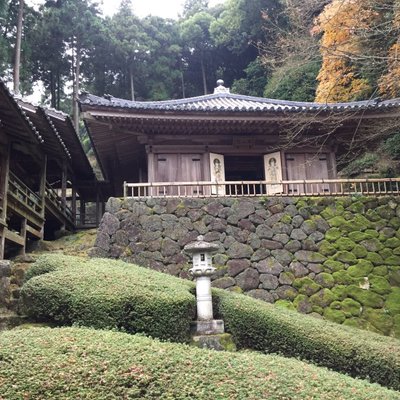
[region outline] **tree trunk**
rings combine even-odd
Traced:
[[[78,38],[76,41],[75,56],[75,67],[73,67],[74,72],[73,91],[73,120],[75,129],[79,134],[79,113],[78,100],[80,84],[80,67],[81,55],[81,51]]]
[[[135,101],[135,91],[134,87],[133,72],[133,68],[132,63],[129,68],[130,72],[130,81],[131,93],[131,97],[132,101]]]
[[[20,91],[20,80],[21,48],[22,36],[23,22],[24,0],[19,0],[18,20],[17,23],[17,34],[15,47],[14,68],[14,93],[19,95]]]
[[[206,95],[208,93],[207,90],[206,73],[205,69],[204,60],[203,52],[202,52],[200,61],[201,63],[201,68],[203,84],[204,94]]]

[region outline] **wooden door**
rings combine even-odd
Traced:
[[[220,154],[210,153],[210,178],[211,182],[218,182],[225,181],[225,173],[224,156]],[[226,190],[225,185],[213,185],[211,188],[211,195],[219,195],[223,196],[226,194]]]
[[[270,182],[266,184],[266,193],[270,195],[281,193],[283,192],[283,185],[277,183],[282,181],[282,169],[281,156],[280,152],[275,152],[264,155],[264,165],[265,181]]]
[[[202,154],[181,154],[180,161],[180,167],[178,171],[178,182],[198,182],[202,181]],[[197,185],[191,186],[184,186],[183,195],[189,195],[194,196],[203,194],[203,188]]]
[[[155,171],[155,182],[176,182],[178,177],[178,154],[156,154]],[[175,193],[175,189],[173,187],[166,185],[166,186],[157,188],[157,195],[171,195]]]
[[[289,181],[304,180],[306,179],[305,156],[305,154],[298,154],[295,153],[291,154],[286,154],[286,160],[287,178]],[[303,182],[298,184],[288,184],[288,194],[297,194],[304,193],[305,189]]]
[[[328,166],[328,158],[326,153],[316,155],[314,154],[306,154],[306,180],[312,180],[329,179]],[[306,186],[307,192],[314,193],[326,193],[330,191],[329,184],[311,184]]]

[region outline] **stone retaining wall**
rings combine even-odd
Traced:
[[[219,252],[214,257],[214,265],[219,269],[212,286],[245,293],[259,299],[327,318],[337,322],[361,327],[387,334],[400,335],[400,198],[379,198],[353,197],[353,198],[223,199],[173,199],[123,200],[111,198],[108,202],[99,230],[92,256],[117,258],[188,279],[189,258],[180,252],[185,244],[195,240],[199,234],[204,235],[205,240],[219,244]]]

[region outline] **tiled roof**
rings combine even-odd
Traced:
[[[400,107],[400,99],[385,100],[375,99],[364,101],[359,101],[344,103],[323,103],[301,102],[278,100],[248,96],[234,94],[227,92],[218,92],[213,94],[177,100],[159,101],[132,101],[113,97],[106,95],[103,97],[96,96],[88,93],[83,93],[80,97],[80,102],[82,106],[135,110],[154,111],[184,111],[189,112],[194,111],[217,112],[262,112],[271,111],[275,112],[330,111],[388,109]]]

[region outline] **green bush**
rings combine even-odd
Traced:
[[[75,324],[99,328],[113,328],[125,330],[132,333],[141,332],[163,339],[179,341],[188,341],[190,336],[190,323],[195,317],[195,297],[190,293],[191,283],[143,268],[117,261],[101,259],[87,260],[76,257],[56,255],[47,255],[39,258],[27,274],[29,279],[21,289],[22,308],[27,315],[40,320],[49,320],[64,324]]]
[[[28,315],[39,319],[57,321],[64,324],[72,323],[99,328],[115,328],[134,333],[143,332],[154,337],[178,341],[187,341],[189,337],[190,322],[195,317],[195,300],[192,294],[193,283],[119,261],[105,259],[85,260],[80,258],[50,255],[41,258],[35,263],[30,272],[31,279],[24,285],[21,292],[23,304]],[[224,320],[228,331],[232,334],[238,347],[252,349],[268,353],[277,353],[291,357],[298,357],[357,377],[368,378],[383,385],[400,390],[400,342],[393,338],[378,335],[292,312],[249,297],[220,290],[214,290],[215,313]],[[34,276],[48,270],[52,272]]]
[[[233,336],[239,348],[249,348],[267,353],[277,353],[291,357],[298,357],[348,374],[357,377],[368,378],[385,386],[400,390],[400,340],[375,334],[336,324],[275,307],[270,304],[251,298],[218,290],[214,290],[219,315],[224,319],[227,329]]]
[[[274,355],[262,355],[249,352],[237,353],[214,352],[171,343],[162,343],[145,337],[128,335],[123,333],[76,328],[52,329],[37,328],[33,329],[8,331],[0,335],[0,398],[9,400],[32,399],[39,400],[56,399],[72,400],[81,399],[94,400],[133,399],[182,399],[221,400],[229,399],[252,400],[264,399],[275,400],[294,399],[347,400],[394,400],[400,397],[398,393],[364,381],[355,379],[293,359],[287,359]]]

